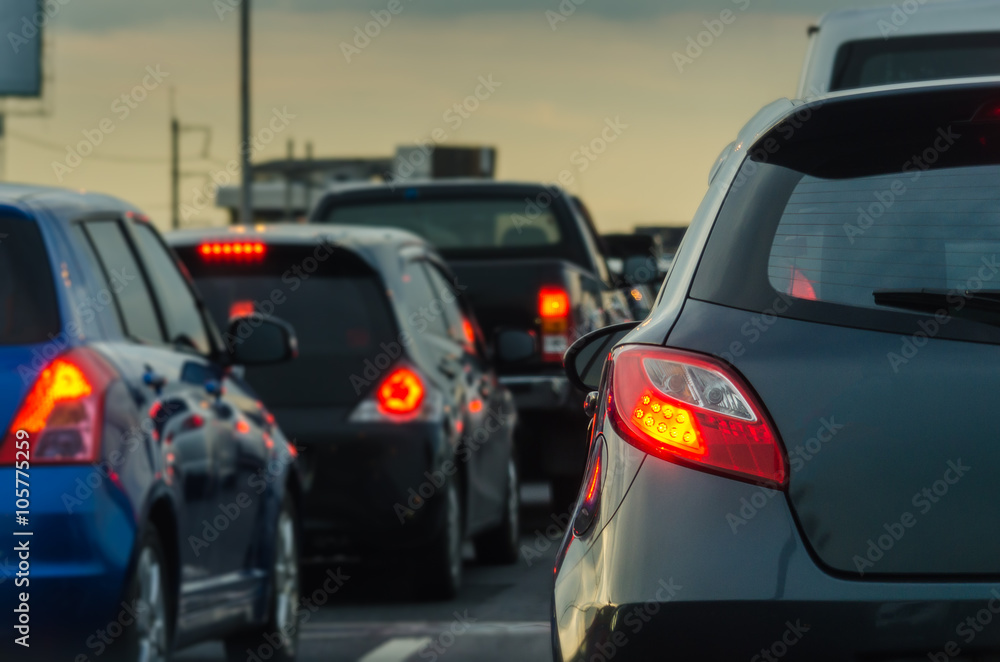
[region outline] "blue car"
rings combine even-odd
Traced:
[[[297,640],[299,499],[300,483],[295,450],[242,377],[242,366],[278,363],[295,357],[296,341],[292,328],[277,318],[235,318],[224,336],[218,331],[183,269],[147,218],[126,203],[106,196],[32,187],[0,186],[0,425],[5,432],[0,443],[0,624],[3,659],[164,661],[176,649],[209,639],[225,639],[228,658],[242,661],[265,652],[269,659],[294,660]]]
[[[777,101],[753,119],[715,167],[709,191],[684,240],[654,309],[643,324],[600,330],[571,346],[566,358],[570,379],[592,392],[586,402],[593,424],[590,461],[571,529],[557,556],[553,606],[554,659],[559,662],[605,660],[835,660],[990,660],[1000,655],[1000,590],[1000,529],[996,387],[1000,340],[1000,78],[918,85],[912,84],[833,94],[808,102]]]

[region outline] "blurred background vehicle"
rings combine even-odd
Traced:
[[[582,442],[587,428],[579,413],[583,395],[573,390],[561,370],[563,353],[575,339],[597,328],[631,318],[625,292],[612,283],[594,226],[563,190],[538,184],[463,181],[412,183],[402,186],[378,185],[352,185],[335,189],[322,198],[310,215],[311,222],[371,226],[393,226],[415,233],[433,244],[455,274],[455,285],[467,296],[484,328],[486,343],[495,343],[502,331],[518,331],[535,337],[535,349],[524,360],[499,364],[500,380],[514,395],[520,418],[516,436],[521,468],[526,479],[551,481],[556,510],[564,512],[578,489],[586,456]]]
[[[364,560],[389,559],[403,564],[425,598],[452,598],[461,582],[463,540],[472,539],[480,562],[512,563],[517,559],[519,528],[519,479],[513,437],[517,417],[510,391],[498,382],[490,353],[461,286],[437,253],[421,238],[392,228],[276,225],[224,230],[181,231],[168,237],[191,272],[216,322],[225,325],[230,318],[276,311],[299,330],[300,354],[296,360],[280,365],[247,369],[246,375],[300,449],[304,481],[304,554],[309,560],[351,556]],[[521,344],[521,355],[530,353],[533,346]]]
[[[879,7],[833,11],[823,16],[817,25],[809,28],[810,43],[797,92],[799,99],[834,91],[902,83],[913,83],[933,80],[1000,75],[1000,5],[994,0],[955,0],[947,2],[923,2],[897,3]]]
[[[1000,634],[983,629],[972,638],[955,639],[969,615],[986,611],[1000,566],[1000,521],[989,505],[1000,497],[994,475],[992,368],[1000,358],[1000,194],[995,186],[1000,170],[1000,78],[830,95],[804,106],[786,101],[771,105],[745,128],[725,162],[666,283],[660,305],[640,328],[612,327],[581,340],[566,354],[569,378],[595,391],[589,398],[595,429],[588,472],[571,532],[558,556],[553,617],[555,660],[585,660],[607,653],[607,642],[629,639],[614,658],[644,661],[668,648],[686,659],[918,659],[997,656]],[[706,637],[700,625],[721,615],[730,624],[725,637]],[[938,426],[922,412],[961,412]],[[804,108],[812,118],[789,132]]]
[[[0,445],[0,480],[19,494],[0,506],[0,526],[6,551],[26,543],[17,590],[3,595],[30,595],[31,653],[49,659],[164,660],[172,650],[208,639],[225,639],[231,660],[245,660],[245,648],[295,622],[298,602],[299,475],[294,450],[254,391],[239,377],[239,366],[283,362],[294,355],[294,333],[287,324],[269,317],[241,343],[227,348],[175,259],[147,218],[124,202],[101,195],[2,185],[0,193],[0,419],[6,433]],[[276,660],[294,660],[298,635],[279,634]],[[0,646],[10,646],[13,638],[9,632]],[[234,319],[233,331],[246,321]]]

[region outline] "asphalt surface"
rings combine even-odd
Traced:
[[[524,490],[522,553],[517,563],[510,566],[478,566],[467,543],[463,585],[458,599],[447,602],[419,602],[408,579],[388,566],[342,565],[309,568],[306,573],[306,592],[316,592],[313,612],[301,631],[299,662],[464,662],[551,662],[549,617],[553,563],[556,549],[561,539],[546,500],[544,487],[530,486]],[[221,644],[212,643],[183,651],[175,657],[182,662],[224,662]],[[323,590],[324,583],[334,591]]]

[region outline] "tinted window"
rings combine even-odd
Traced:
[[[152,296],[144,279],[135,256],[122,231],[120,224],[115,221],[97,221],[84,224],[98,255],[119,305],[127,333],[134,338],[153,343],[163,343],[163,338]]]
[[[202,354],[208,355],[211,349],[203,320],[187,282],[182,275],[173,256],[169,253],[151,227],[145,224],[139,223],[134,225],[141,250],[146,259],[149,276],[162,308],[170,341],[175,344],[190,346]]]
[[[42,237],[36,225],[31,221],[0,218],[0,345],[34,344],[48,341],[60,332],[60,323],[57,301],[51,267]]]
[[[449,326],[450,322],[445,311],[444,298],[449,298],[449,289],[434,288],[421,262],[414,261],[407,264],[404,269],[399,301],[409,321],[410,325],[418,334],[428,332],[441,337],[450,337]]]
[[[994,147],[1000,140],[1000,122],[954,120],[975,117],[996,100],[994,88],[971,86],[821,102],[810,107],[812,117],[795,127],[780,125],[756,143],[734,178],[703,253],[691,290],[691,297],[769,315],[912,335],[921,319],[936,313],[951,315],[938,332],[938,337],[983,342],[1000,342],[1000,326],[988,300],[966,305],[970,298],[986,299],[986,290],[1000,291],[1000,153]]]
[[[558,221],[551,209],[542,209],[535,205],[530,208],[525,200],[514,198],[500,198],[491,200],[426,200],[422,201],[355,204],[334,208],[324,220],[331,223],[396,227],[410,231],[425,238],[443,251],[451,249],[490,249],[543,248],[562,244],[562,231]]]
[[[830,89],[838,90],[880,85],[940,79],[1000,75],[1000,34],[934,35],[930,36],[865,40],[846,43],[839,48]]]
[[[424,267],[427,271],[432,289],[439,298],[444,311],[444,317],[448,327],[448,335],[457,342],[474,346],[474,339],[466,337],[463,328],[465,317],[460,308],[460,303],[454,288],[437,267],[430,263],[424,263]]]
[[[883,289],[927,288],[964,291],[987,263],[995,262],[1000,250],[1000,166],[983,166],[832,180],[804,175],[792,191],[778,222],[768,266],[769,279],[774,288],[791,295],[856,306],[876,308],[872,292]],[[1000,288],[1000,279],[988,288]]]
[[[289,248],[271,246],[264,260],[256,263],[212,263],[204,261],[193,249],[178,249],[178,253],[190,270],[216,324],[226,329],[231,316],[243,316],[253,312],[269,313],[294,325],[299,343],[299,357],[279,365],[246,368],[247,379],[268,406],[299,407],[354,404],[373,386],[372,377],[382,373],[380,368],[369,369],[368,361],[375,362],[383,353],[390,358],[398,357],[398,331],[382,284],[373,270],[345,250],[318,263],[320,267],[309,274],[302,268],[304,261],[313,259],[315,249]]]

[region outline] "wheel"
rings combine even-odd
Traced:
[[[461,586],[462,572],[462,548],[464,539],[462,521],[462,504],[456,480],[449,480],[445,488],[445,525],[423,557],[424,563],[416,569],[419,574],[418,585],[420,597],[433,600],[449,600],[456,597]]]
[[[508,459],[506,496],[502,521],[498,526],[479,535],[474,541],[477,559],[483,563],[509,565],[515,563],[518,558],[518,546],[520,534],[520,507],[519,476],[516,461],[513,455]]]
[[[167,662],[170,658],[170,595],[166,559],[158,533],[154,528],[148,528],[141,536],[132,577],[130,578],[127,604],[133,605],[134,618],[126,625],[120,641],[121,647],[115,642],[108,649],[111,659],[133,662]]]
[[[241,632],[226,639],[225,644],[226,654],[228,662],[247,662],[252,652],[261,658],[276,662],[294,662],[298,652],[299,629],[298,612],[300,593],[298,526],[295,506],[290,495],[286,494],[276,526],[276,546],[271,573],[272,582],[268,621],[265,625]],[[266,650],[271,652],[265,658]]]

